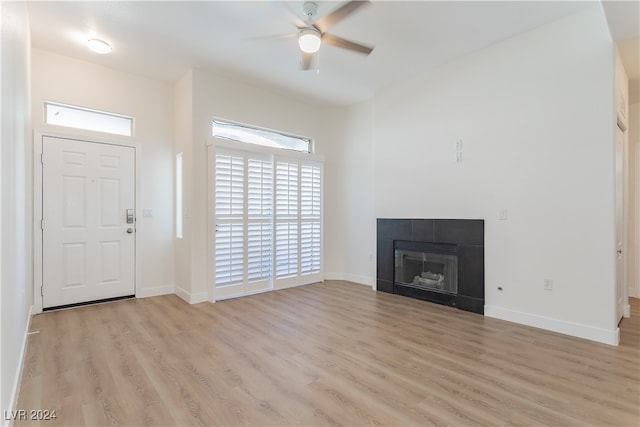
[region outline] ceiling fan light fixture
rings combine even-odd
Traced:
[[[311,28],[306,28],[301,31],[299,35],[298,40],[299,46],[302,51],[306,53],[313,53],[317,52],[320,48],[321,44],[321,35],[317,29]]]
[[[111,46],[106,42],[100,39],[94,38],[92,38],[87,41],[88,46],[91,50],[99,54],[107,54],[111,52],[112,50]]]

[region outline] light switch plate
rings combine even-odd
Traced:
[[[143,217],[149,218],[153,217],[153,213],[152,209],[143,209]]]

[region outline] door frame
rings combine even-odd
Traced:
[[[143,235],[141,216],[140,195],[140,178],[141,174],[140,163],[141,145],[136,142],[122,141],[100,138],[44,131],[34,130],[33,135],[33,217],[32,221],[33,227],[33,314],[43,313],[43,305],[42,289],[43,285],[43,231],[41,227],[41,223],[43,212],[43,165],[41,161],[43,150],[43,137],[66,139],[89,143],[105,144],[133,148],[134,150],[134,192],[136,219],[135,223],[136,235],[134,242],[134,291],[137,298],[141,281],[141,273],[140,262],[141,258],[139,241]]]

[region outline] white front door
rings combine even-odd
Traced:
[[[42,178],[43,246],[42,250],[43,264],[43,308],[48,308],[131,295],[135,294],[135,148],[44,136],[42,142],[43,161]]]

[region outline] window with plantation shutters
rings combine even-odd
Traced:
[[[212,158],[214,168],[212,176],[214,180],[213,208],[215,227],[213,242],[215,293],[216,300],[315,282],[322,280],[322,164],[304,159],[261,152],[242,151],[216,146]]]

